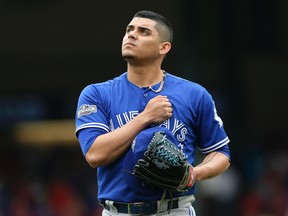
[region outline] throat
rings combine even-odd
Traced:
[[[160,70],[162,71],[162,77],[159,77],[159,75],[157,75],[157,81],[155,78],[155,74],[154,76],[150,78],[144,75],[144,72],[138,73],[133,72],[128,72],[128,73],[127,77],[128,81],[141,88],[145,87],[156,93],[158,93],[163,89],[165,81],[166,73],[164,70]],[[156,87],[153,88],[156,84],[160,82],[160,84],[158,88]]]

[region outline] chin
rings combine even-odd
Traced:
[[[123,59],[128,60],[134,59],[136,57],[134,55],[130,54],[122,54]]]

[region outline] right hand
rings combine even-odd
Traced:
[[[150,100],[147,104],[142,114],[146,116],[150,121],[152,123],[161,123],[166,120],[169,119],[172,115],[172,105],[169,100],[167,96],[158,95]]]

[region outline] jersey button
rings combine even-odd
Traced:
[[[145,98],[148,97],[148,93],[145,93],[144,96]]]

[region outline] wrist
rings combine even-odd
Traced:
[[[152,120],[148,119],[150,118],[146,116],[148,115],[144,115],[146,114],[142,112],[143,113],[139,113],[141,114],[137,115],[136,119],[138,120],[141,125],[143,125],[143,129],[144,128],[148,126],[152,123]]]
[[[202,169],[203,171],[202,167],[197,166],[199,167],[194,167],[194,171],[195,181],[199,181],[203,179],[203,175],[202,172],[203,172]]]

